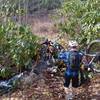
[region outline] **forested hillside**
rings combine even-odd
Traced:
[[[100,100],[100,0],[0,0],[0,100],[71,100]],[[80,65],[79,74],[79,88],[73,88],[71,84],[69,88],[68,94],[65,93],[64,88],[64,74],[68,67],[66,62],[65,64],[63,60],[61,60],[59,54],[67,53],[65,52],[70,49],[68,44],[69,40],[75,40],[79,43],[78,47],[81,52],[84,56]],[[81,82],[81,75],[83,72],[84,79],[84,83]],[[83,62],[85,58],[86,63]],[[82,69],[82,73],[81,72],[81,67]]]

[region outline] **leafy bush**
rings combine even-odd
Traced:
[[[39,38],[37,36],[33,35],[29,28],[29,27],[21,25],[18,24],[20,23],[16,23],[12,21],[12,17],[10,16],[12,16],[17,13],[15,12],[20,9],[13,9],[14,7],[10,5],[14,4],[9,2],[13,0],[8,0],[8,1],[3,3],[2,5],[2,9],[0,9],[1,12],[0,16],[1,20],[0,27],[0,63],[1,65],[10,67],[11,66],[16,66],[18,71],[21,71],[21,69],[27,67],[28,65],[32,66],[32,62],[33,58],[36,54],[39,47],[39,43],[38,42]],[[16,8],[16,1],[15,3],[14,2]],[[6,18],[6,22],[5,20]]]
[[[46,9],[47,10],[51,10],[59,7],[60,5],[61,7],[61,2],[62,4],[63,0],[29,0],[28,6],[30,6],[28,8],[30,12],[32,12],[44,10]]]
[[[7,26],[6,27],[5,29],[2,25],[1,27],[1,31],[3,32],[0,32],[2,37],[0,44],[1,51],[0,54],[4,56],[8,56],[8,60],[9,59],[11,60],[9,64],[10,64],[9,66],[13,65],[14,64],[17,68],[18,66],[18,69],[22,67],[28,66],[32,61],[33,56],[36,55],[37,51],[37,50],[39,47],[39,46],[38,42],[39,38],[31,33],[28,28],[24,26],[20,26],[19,29],[19,31],[17,30],[14,30],[14,28],[16,29],[16,27],[13,27],[13,29],[11,29],[7,30],[7,34],[5,31],[7,29],[11,27]],[[5,63],[7,63],[6,60]]]
[[[100,5],[100,0],[65,0],[65,1],[62,6],[62,8],[58,11],[60,16],[62,17],[62,16],[64,17],[64,21],[58,24],[59,27],[63,33],[68,33],[66,34],[70,35],[70,39],[75,39],[81,44],[82,44],[81,46],[83,47],[91,41],[95,39],[100,38],[100,7],[99,3]]]
[[[0,69],[0,78],[5,79],[6,79],[10,78],[13,74],[13,73],[10,68],[7,67],[3,67],[5,68]]]
[[[45,8],[49,10],[52,9],[58,8],[61,4],[63,0],[42,0],[42,4],[44,7]]]

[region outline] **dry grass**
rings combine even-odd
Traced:
[[[52,20],[48,14],[44,15],[42,15],[34,16],[30,17],[29,20],[28,20],[31,25],[31,27],[33,34],[35,34],[41,37],[50,38],[55,38],[57,36],[58,32],[57,28],[54,26],[54,23],[53,18]]]

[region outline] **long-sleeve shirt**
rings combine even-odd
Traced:
[[[59,60],[65,61],[64,62],[66,65],[67,66],[66,69],[65,73],[68,75],[75,75],[73,76],[78,75],[78,70],[73,70],[70,68],[69,61],[69,53],[72,51],[64,51],[66,52],[61,52],[58,56]],[[82,62],[83,53],[77,51],[79,55],[80,60],[78,65],[76,65],[80,67],[80,63]],[[73,50],[72,52],[74,52]]]

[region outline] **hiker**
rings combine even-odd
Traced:
[[[63,62],[65,63],[67,67],[66,66],[65,76],[65,80],[64,87],[66,88],[67,87],[68,88],[70,84],[70,83],[72,79],[72,87],[77,88],[79,85],[79,74],[81,63],[82,63],[83,53],[79,52],[78,48],[79,46],[77,42],[75,41],[69,41],[68,46],[69,46],[69,50],[64,52],[61,52],[58,57],[61,61],[65,61]]]

